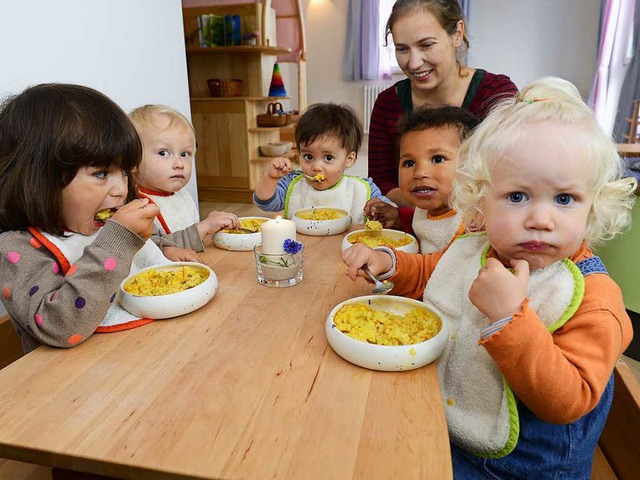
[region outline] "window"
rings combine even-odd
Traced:
[[[391,35],[390,34],[388,39],[389,43],[385,48],[384,43],[384,39],[386,24],[391,12],[395,0],[378,0],[379,4],[379,9],[378,36],[380,49],[378,70],[382,78],[390,78],[392,74],[397,74],[402,72],[397,63],[395,55],[395,49]]]

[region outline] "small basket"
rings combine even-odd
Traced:
[[[211,97],[223,97],[242,96],[243,85],[244,81],[240,79],[222,80],[215,78],[207,79],[207,82]]]
[[[289,119],[287,114],[282,114],[280,115],[276,112],[283,111],[282,103],[278,102],[277,102],[267,104],[266,114],[257,114],[257,123],[258,127],[280,127],[284,126],[288,123]]]

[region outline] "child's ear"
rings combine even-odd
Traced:
[[[356,152],[355,151],[351,151],[347,157],[346,162],[346,168],[352,167],[355,163],[357,156]]]

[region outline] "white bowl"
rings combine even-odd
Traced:
[[[261,234],[260,230],[255,233],[232,233],[220,231],[213,235],[213,242],[215,246],[221,249],[236,251],[249,251],[253,250],[255,246],[261,243]],[[247,220],[262,220],[266,221],[270,219],[266,217],[240,217],[238,221]]]
[[[292,142],[273,142],[259,147],[262,155],[272,157],[280,156],[286,153],[290,150],[292,146]]]
[[[349,229],[352,222],[352,218],[349,212],[345,210],[326,206],[318,206],[310,208],[302,209],[295,212],[291,219],[295,222],[297,232],[303,234],[313,236],[327,236],[339,234]],[[336,219],[326,220],[314,220],[302,219],[297,215],[301,212],[311,212],[321,209],[327,209],[334,210],[343,214],[344,216]]]
[[[346,360],[356,365],[373,370],[388,371],[397,371],[417,369],[434,361],[442,354],[448,341],[448,330],[444,321],[439,332],[433,337],[423,342],[411,345],[391,346],[371,344],[351,337],[339,330],[335,325],[333,319],[337,311],[345,305],[350,304],[369,304],[373,309],[382,310],[403,316],[414,308],[419,308],[431,312],[423,302],[403,297],[393,296],[370,295],[346,300],[335,307],[330,313],[326,322],[326,334],[328,342],[336,353]]]
[[[141,270],[135,274],[128,277],[120,284],[118,295],[119,302],[123,308],[132,314],[142,318],[157,319],[171,318],[191,312],[203,306],[212,299],[218,287],[218,283],[216,275],[208,266],[193,262],[175,262],[167,264],[156,265]],[[128,293],[124,289],[124,285],[133,277],[152,268],[156,270],[171,270],[185,266],[189,266],[205,270],[209,273],[208,278],[202,283],[184,291],[171,294],[156,296],[139,296]]]
[[[391,229],[382,229],[380,235],[391,238],[395,240],[408,238],[411,239],[411,243],[398,247],[393,247],[397,250],[409,253],[419,253],[419,245],[415,237],[405,232]],[[364,228],[359,230],[354,230],[344,237],[341,247],[343,251],[352,246],[353,245],[349,240],[349,238],[358,233],[367,232]]]

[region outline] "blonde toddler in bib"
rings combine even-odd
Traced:
[[[304,112],[297,123],[295,132],[296,142],[299,147],[301,171],[294,171],[291,160],[284,157],[274,158],[256,186],[254,197],[254,203],[264,211],[283,211],[286,218],[291,218],[297,210],[319,206],[326,206],[343,209],[351,213],[353,222],[361,224],[365,222],[364,211],[365,204],[373,197],[386,204],[395,205],[382,195],[379,189],[371,180],[344,174],[345,169],[352,166],[355,162],[362,139],[362,128],[355,112],[348,106],[329,103],[312,105]]]
[[[410,255],[384,248],[373,250],[359,244],[342,253],[349,277],[366,276],[359,268],[366,263],[374,274],[394,280],[394,294],[420,298],[448,324],[451,335],[447,347],[437,364],[451,442],[454,479],[567,479],[590,478],[593,454],[610,406],[613,392],[612,369],[633,335],[620,290],[607,274],[604,266],[590,248],[622,231],[629,223],[636,181],[621,178],[622,167],[614,145],[598,126],[574,85],[557,78],[546,78],[525,87],[517,97],[501,102],[462,144],[452,194],[453,206],[465,222],[481,222],[486,232],[460,236],[445,251],[426,255]]]
[[[195,131],[190,121],[183,115],[170,107],[162,105],[146,105],[135,109],[129,115],[134,124],[142,142],[143,150],[143,157],[136,176],[136,187],[138,196],[145,198],[159,207],[160,212],[155,221],[157,228],[166,235],[168,239],[179,245],[184,245],[186,249],[163,251],[173,261],[201,261],[195,252],[204,252],[204,239],[222,229],[233,229],[239,227],[237,216],[231,213],[214,211],[201,221],[199,210],[193,198],[185,187],[190,180],[196,151]]]

